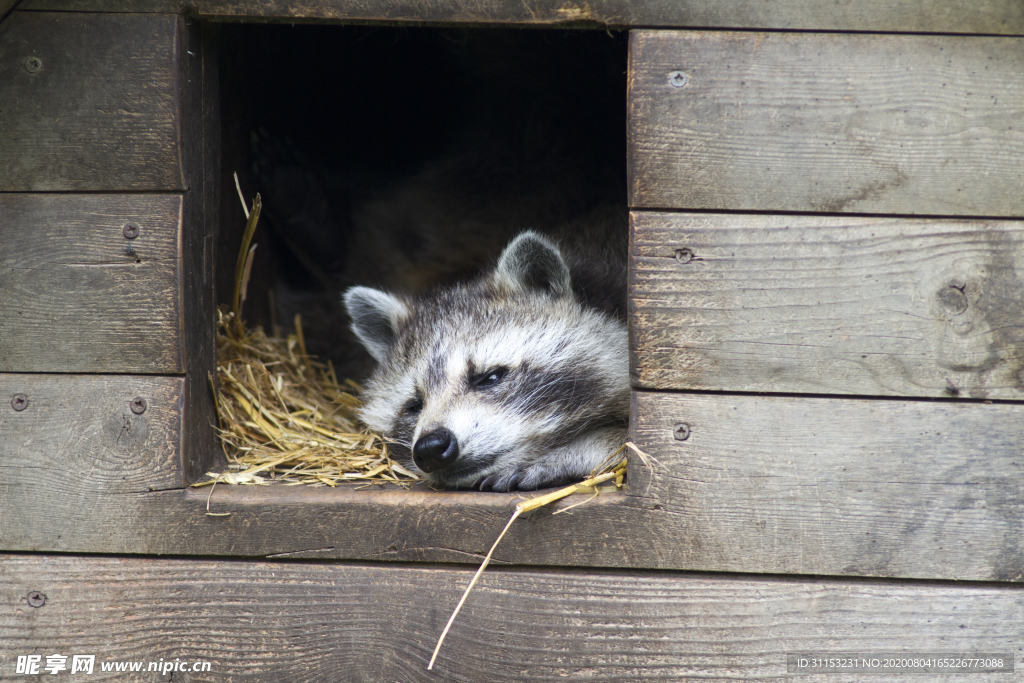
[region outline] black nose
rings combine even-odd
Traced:
[[[458,458],[459,452],[457,439],[448,429],[440,428],[421,436],[413,446],[413,459],[416,466],[424,472],[429,473],[449,466]]]

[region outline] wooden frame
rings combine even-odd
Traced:
[[[876,420],[858,399],[754,399],[713,394],[674,395],[639,391],[634,398],[633,439],[660,463],[648,471],[634,458],[632,481],[625,492],[606,495],[563,516],[540,510],[515,526],[496,556],[502,563],[1021,581],[1008,532],[1018,506],[999,474],[1017,467],[1007,445],[1019,440],[1018,406],[952,402],[946,380],[965,396],[1017,399],[1012,313],[984,298],[989,290],[1011,302],[1016,282],[989,263],[1020,260],[1016,224],[801,217],[739,217],[639,211],[634,214],[632,314],[634,380],[640,390],[769,391],[943,397],[940,403],[872,403],[885,417],[886,435],[902,435],[909,449],[897,452],[888,441],[856,438]],[[205,516],[208,491],[174,490],[201,475],[213,456],[207,376],[212,369],[212,253],[218,205],[216,27],[168,16],[80,14],[20,11],[4,28],[9,34],[29,25],[90,26],[92,35],[139,29],[140,21],[181,67],[181,79],[153,86],[180,99],[182,110],[163,105],[158,119],[180,127],[182,158],[168,157],[170,177],[145,172],[127,183],[140,195],[6,194],[0,202],[18,209],[18,234],[33,235],[41,216],[60,216],[87,206],[106,225],[97,244],[71,249],[113,254],[134,272],[153,265],[155,282],[174,281],[178,298],[153,296],[152,286],[135,276],[128,284],[149,307],[136,319],[118,314],[118,302],[80,308],[79,356],[34,355],[25,339],[56,337],[55,320],[12,313],[33,304],[27,295],[0,314],[0,324],[17,333],[0,351],[0,386],[14,387],[49,381],[25,372],[154,373],[126,383],[78,381],[97,410],[81,417],[77,434],[102,434],[114,423],[165,435],[174,457],[115,441],[114,450],[134,474],[117,484],[82,451],[49,481],[36,477],[31,463],[82,447],[71,433],[44,440],[4,442],[0,454],[18,465],[5,475],[4,485],[20,495],[6,498],[3,548],[16,551],[188,554],[476,562],[520,498],[514,495],[355,490],[311,491],[216,488],[208,502],[222,517]],[[843,239],[858,245],[880,230],[878,241],[912,234],[935,241],[934,249],[1000,236],[957,290],[984,323],[1001,334],[980,341],[1002,349],[977,377],[911,375],[901,384],[878,384],[884,371],[851,372],[827,391],[813,381],[837,362],[829,355],[806,356],[785,373],[755,373],[722,361],[736,343],[716,351],[705,333],[705,357],[693,356],[694,338],[661,339],[666,331],[712,329],[708,323],[728,289],[689,289],[688,281],[728,283],[735,259],[763,257],[769,247],[792,253],[817,239],[842,253]],[[639,33],[632,68],[634,179],[646,178],[644,156],[675,123],[667,114],[643,127],[644,103],[673,84],[656,79],[663,56],[699,39],[686,32],[660,37]],[[1002,503],[920,521],[905,516],[902,533],[887,528],[893,483],[910,472],[924,472],[935,452],[945,459],[922,485],[940,487],[951,510],[967,501],[1000,499]],[[705,440],[717,432],[750,440],[775,423],[790,431],[766,447],[730,451],[730,478],[700,476],[728,444]],[[988,445],[958,465],[955,456],[974,447],[959,434],[931,446],[914,435],[952,423],[987,426]],[[860,415],[849,424],[809,433],[791,427],[806,423],[811,407],[822,415],[836,409]],[[116,231],[121,223],[149,211],[169,223],[162,233],[148,229],[132,241]],[[117,340],[156,318],[165,331],[131,352],[117,352]],[[814,506],[823,489],[802,488],[802,471],[834,482],[835,513]],[[872,471],[852,507],[842,503],[851,486],[839,472],[866,466]],[[741,59],[750,44],[797,40],[748,34],[720,35]],[[784,292],[771,283],[769,255],[745,277],[756,290]],[[33,419],[51,433],[62,414],[27,413],[4,415],[4,425]],[[54,260],[26,237],[4,258]],[[83,170],[71,170],[67,190],[108,188]],[[139,153],[156,154],[175,136],[158,127]],[[831,541],[807,530],[826,517],[846,535]],[[939,562],[913,539],[948,538]],[[131,80],[110,83],[107,99],[127,98]],[[43,57],[47,70],[89,68],[85,58],[63,65]],[[827,272],[857,271],[860,262],[837,260]],[[93,107],[71,113],[87,123],[107,110]],[[941,295],[949,282],[935,280],[935,305],[957,301]],[[843,45],[871,45],[870,36],[834,39]],[[769,486],[751,485],[764,467],[773,472]],[[145,415],[131,412],[137,395],[150,402]],[[645,57],[654,38],[672,46]],[[6,190],[36,188],[10,176]],[[681,422],[694,432],[689,442],[675,436]],[[159,73],[170,74],[166,58],[151,57]],[[798,309],[810,313],[835,306],[827,301]],[[903,299],[916,296],[916,283],[904,283]],[[964,42],[959,38],[932,38],[928,45]],[[680,243],[690,250],[691,262],[680,263]],[[867,350],[884,358],[894,352],[883,346]],[[28,405],[41,410],[56,403],[48,398]],[[88,491],[88,505],[67,493]],[[53,227],[45,239],[58,240],[64,234]],[[180,422],[171,418],[174,405],[182,406]],[[735,240],[748,231],[762,241]],[[763,513],[787,501],[774,517]],[[748,307],[747,317],[770,303]],[[116,144],[136,144],[132,134]]]
[[[0,231],[0,556],[0,678],[21,654],[95,652],[100,660],[207,660],[214,668],[175,679],[536,680],[568,675],[583,680],[774,680],[787,675],[786,655],[803,651],[998,653],[1019,661],[1024,615],[1020,444],[1024,442],[1024,234],[1021,57],[1024,16],[1015,0],[950,1],[924,11],[918,1],[841,3],[825,0],[550,3],[462,2],[421,4],[204,0],[25,0],[0,26],[0,110],[16,113],[0,142]],[[577,507],[580,495],[529,513],[513,524],[441,651],[437,675],[424,670],[429,653],[472,572],[522,495],[395,488],[189,487],[213,462],[214,265],[221,200],[220,161],[217,20],[264,19],[586,26],[711,27],[719,31],[634,31],[630,69],[630,351],[634,389],[630,437],[653,461],[631,457],[629,483]],[[927,119],[907,124],[916,100],[927,102]],[[984,673],[971,680],[1008,681],[1005,673]],[[988,36],[892,34],[982,32]]]

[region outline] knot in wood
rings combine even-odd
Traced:
[[[959,281],[953,281],[939,291],[937,296],[943,307],[956,316],[966,311],[968,307],[968,301],[965,291],[966,285]]]

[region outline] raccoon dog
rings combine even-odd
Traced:
[[[501,491],[531,490],[582,479],[625,441],[628,414],[629,390],[626,327],[620,318],[589,304],[580,283],[587,282],[586,274],[573,273],[563,251],[551,240],[534,232],[523,232],[504,249],[494,269],[472,282],[442,288],[416,299],[364,287],[351,287],[344,296],[354,332],[378,364],[367,385],[362,417],[368,426],[393,438],[411,452],[411,460],[433,486]]]

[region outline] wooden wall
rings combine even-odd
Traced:
[[[209,659],[211,673],[175,673],[175,680],[531,680],[570,676],[586,680],[773,680],[786,676],[787,652],[1009,652],[1022,667],[1024,571],[1022,474],[1024,363],[1024,104],[1023,15],[1016,0],[900,2],[462,3],[229,2],[26,0],[0,26],[0,111],[9,112],[0,140],[0,278],[0,552],[0,679],[11,677],[17,655],[96,653],[99,660]],[[521,498],[503,494],[269,487],[185,488],[213,458],[208,374],[213,363],[213,266],[219,179],[216,26],[205,19],[344,20],[634,26],[627,94],[630,143],[632,437],[656,462],[632,461],[628,488],[559,515],[574,499],[531,513],[513,526],[430,675],[424,664],[470,573]],[[1015,680],[1020,674],[992,673],[971,680]]]
[[[28,409],[2,419],[18,420],[18,437],[0,441],[0,457],[24,458],[23,441],[62,449],[75,442],[87,453],[99,447],[100,424],[121,420],[149,426],[154,434],[173,424],[179,434],[160,443],[173,449],[156,457],[175,464],[173,478],[180,486],[203,474],[215,451],[207,376],[214,368],[212,265],[216,210],[217,146],[216,75],[212,41],[176,15],[14,12],[0,25],[0,106],[5,122],[0,145],[0,215],[3,221],[0,259],[0,387],[6,404],[14,393],[27,393]],[[96,379],[75,384],[76,400],[109,414],[64,415],[63,430],[49,407],[54,397],[27,390],[39,384],[37,376],[24,373],[84,373]],[[130,374],[151,408],[144,414],[132,413],[119,385]],[[37,474],[20,466],[7,471],[8,486]],[[149,488],[162,488],[168,480],[154,471]],[[184,393],[157,388],[175,385],[184,376]]]
[[[1022,519],[1020,401],[1024,396],[1024,178],[1024,82],[1019,39],[953,36],[666,31],[633,31],[631,37],[629,113],[632,222],[630,293],[631,365],[636,388],[632,426],[636,442],[660,462],[659,471],[635,473],[630,484],[663,507],[687,512],[701,544],[736,570],[894,575],[945,578],[953,565],[972,566],[991,579],[1020,581],[1024,559],[1013,536]]]
[[[100,661],[210,662],[210,673],[173,673],[174,681],[524,681],[567,679],[586,681],[763,681],[788,679],[787,654],[837,649],[881,653],[912,646],[919,652],[990,652],[1019,657],[1024,595],[1018,588],[796,578],[565,570],[497,569],[486,573],[450,632],[432,672],[425,671],[438,634],[472,572],[469,568],[201,560],[8,556],[0,564],[0,603],[19,607],[0,611],[0,675],[14,679],[12,655],[35,652],[45,642],[45,654],[97,654],[93,680],[160,680],[152,673],[133,676],[100,673]],[[965,674],[964,680],[1000,683],[1019,680],[1019,673]],[[913,674],[914,682],[950,681],[951,675]],[[852,678],[833,673],[812,678],[832,683]],[[32,608],[25,603],[29,592],[46,604]]]

